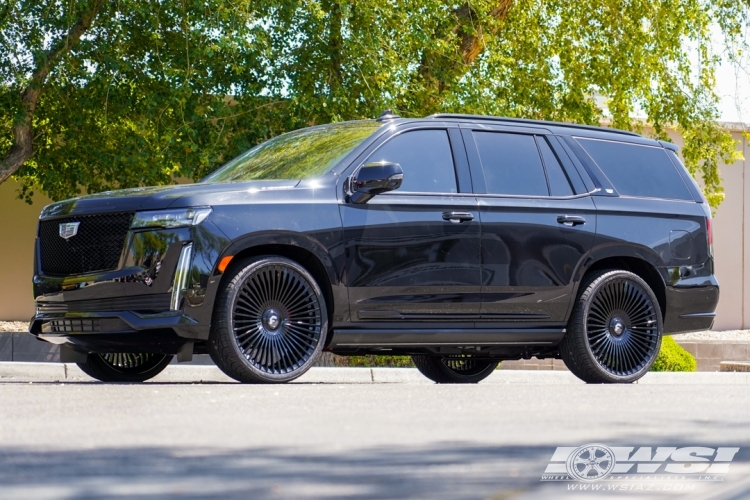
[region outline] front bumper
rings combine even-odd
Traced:
[[[209,220],[200,225],[175,229],[130,231],[118,269],[95,274],[60,277],[45,276],[40,264],[38,243],[36,247],[34,286],[36,313],[30,323],[29,331],[41,339],[58,344],[72,344],[93,352],[105,352],[114,348],[122,350],[171,353],[183,343],[206,340],[209,334],[214,300],[221,276],[215,269],[219,256],[230,242]]]

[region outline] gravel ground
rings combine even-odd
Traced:
[[[0,332],[26,332],[28,329],[28,322],[18,321],[0,321]]]

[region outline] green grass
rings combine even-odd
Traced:
[[[414,368],[415,366],[409,356],[363,355],[365,356],[356,356],[336,357],[336,366],[361,367],[387,367]]]

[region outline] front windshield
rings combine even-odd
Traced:
[[[256,180],[295,179],[303,179],[317,177],[327,172],[371,134],[383,124],[373,121],[360,121],[326,125],[301,129],[275,137],[253,148],[232,160],[205,178],[201,182],[236,182]]]

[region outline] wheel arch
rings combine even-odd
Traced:
[[[665,317],[667,309],[666,294],[666,284],[663,278],[654,265],[645,259],[629,255],[604,257],[591,263],[584,271],[581,277],[597,271],[608,269],[620,269],[634,273],[646,282],[655,294],[659,305],[663,321]],[[579,289],[576,294],[576,298],[583,291]]]
[[[226,256],[232,256],[229,268],[235,263],[250,257],[265,255],[277,255],[294,261],[306,269],[315,279],[322,291],[326,305],[329,324],[329,329],[332,323],[335,303],[333,288],[339,281],[333,260],[327,250],[318,242],[300,234],[275,232],[271,234],[260,234],[239,239],[231,244],[217,261],[214,273],[228,275],[229,273],[219,271],[218,266]]]

